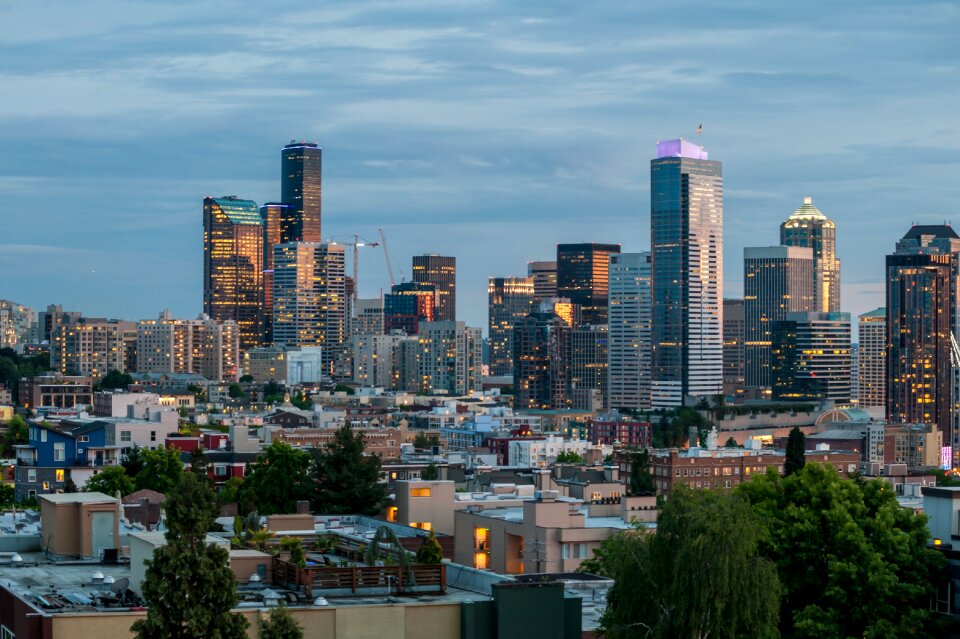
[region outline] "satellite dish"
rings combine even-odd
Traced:
[[[129,585],[129,579],[125,577],[123,578],[117,579],[114,583],[110,585],[110,590],[115,593],[123,593],[128,589]]]

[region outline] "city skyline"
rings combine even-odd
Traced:
[[[52,303],[93,315],[138,320],[170,307],[176,317],[195,317],[202,309],[199,202],[206,196],[236,195],[261,205],[280,200],[278,150],[291,139],[316,141],[324,150],[324,237],[344,240],[355,232],[371,240],[382,226],[390,240],[391,258],[410,280],[409,257],[432,252],[457,257],[459,319],[485,328],[487,277],[524,276],[528,260],[553,260],[557,243],[618,242],[625,253],[649,250],[649,179],[645,168],[658,141],[683,136],[709,148],[725,165],[724,291],[729,298],[742,294],[742,247],[777,244],[777,226],[809,196],[838,225],[838,256],[843,262],[841,309],[855,316],[883,304],[883,257],[913,222],[942,223],[956,210],[955,164],[958,133],[946,106],[956,101],[956,45],[947,27],[957,8],[918,3],[886,17],[852,6],[832,9],[829,26],[807,13],[785,14],[758,5],[744,13],[705,8],[692,20],[675,9],[543,7],[518,9],[497,4],[456,7],[400,5],[384,20],[370,4],[268,15],[255,8],[229,18],[203,3],[187,7],[92,12],[63,5],[53,24],[29,7],[11,7],[0,27],[2,50],[24,66],[0,65],[0,84],[22,98],[0,108],[5,153],[0,162],[0,195],[6,203],[0,269],[9,274],[1,296],[39,310]],[[380,249],[362,254],[360,297],[371,297],[390,286]],[[202,22],[210,31],[255,37],[205,38],[201,45],[190,34]],[[756,60],[755,48],[769,48],[770,60]],[[782,43],[806,42],[802,56]],[[305,41],[294,36],[312,28],[317,32]],[[690,52],[689,36],[702,44]]]

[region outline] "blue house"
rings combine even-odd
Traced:
[[[79,487],[83,485],[100,467],[119,463],[117,446],[106,446],[105,423],[96,421],[85,421],[71,424],[70,420],[63,420],[61,428],[40,424],[29,424],[29,444],[16,446],[17,468],[15,474],[15,494],[17,499],[24,500],[34,498],[42,494],[63,492],[69,478]]]

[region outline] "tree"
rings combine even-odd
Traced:
[[[309,474],[310,454],[292,447],[285,442],[274,442],[262,452],[250,467],[243,484],[241,494],[251,494],[259,514],[266,515],[296,512],[297,502],[310,496],[310,479]]]
[[[199,446],[191,452],[190,465],[190,471],[203,478],[208,480],[208,468],[209,464],[203,448]]]
[[[15,487],[11,484],[2,483],[4,484],[0,484],[0,506],[4,509],[10,508],[15,502]]]
[[[586,561],[581,567],[615,579],[608,596],[607,607],[601,622],[606,636],[611,639],[638,638],[708,637],[720,639],[749,638],[764,639],[775,636],[779,605],[779,585],[774,564],[759,554],[759,528],[748,501],[743,497],[720,491],[693,491],[682,487],[674,492],[662,510],[655,534],[636,529],[619,534],[603,543],[595,559]]]
[[[192,473],[181,474],[165,503],[167,532],[167,544],[155,550],[153,559],[149,561],[142,587],[143,596],[148,605],[147,617],[134,623],[132,628],[138,639],[163,639],[174,637],[185,639],[215,638],[220,639],[240,639],[246,637],[247,621],[230,610],[238,604],[235,578],[230,567],[228,551],[214,544],[208,544],[205,537],[216,517],[216,501],[209,484]]]
[[[563,451],[558,454],[555,460],[556,463],[583,463],[583,457],[577,453],[572,451]]]
[[[306,396],[301,391],[297,391],[290,399],[290,402],[297,408],[304,410],[313,410],[313,400]]]
[[[421,544],[416,553],[416,562],[419,564],[438,564],[442,563],[443,557],[442,547],[436,537],[435,533],[431,530],[428,535],[422,538]]]
[[[16,396],[18,384],[21,374],[15,360],[0,354],[0,384],[4,384]]]
[[[279,606],[271,611],[267,620],[260,620],[260,639],[303,639],[303,631],[301,627],[287,608],[283,606]]]
[[[776,564],[783,593],[780,615],[780,633],[785,638],[841,637],[923,637],[944,636],[931,628],[930,597],[943,561],[939,553],[926,547],[928,532],[925,516],[899,506],[889,484],[884,480],[856,481],[842,477],[832,466],[811,463],[788,477],[781,477],[772,469],[737,487],[736,492],[749,499],[761,525],[761,553]]]
[[[228,394],[230,398],[235,399],[239,399],[245,397],[245,394],[241,386],[237,383],[231,383],[228,388]]]
[[[649,463],[649,451],[645,449],[643,450],[634,452],[631,456],[631,467],[630,472],[629,495],[635,496],[640,495],[655,495],[656,489],[653,478],[650,472]]]
[[[355,389],[348,385],[340,383],[335,385],[334,392],[343,392],[349,395],[355,395]]]
[[[440,445],[439,437],[436,435],[431,435],[428,437],[425,433],[421,432],[414,437],[414,448],[420,450],[426,450]]]
[[[374,455],[364,456],[365,439],[361,433],[354,433],[350,425],[346,424],[337,430],[332,441],[324,447],[313,450],[315,479],[315,487],[312,503],[315,512],[326,514],[349,514],[378,515],[386,498],[384,486],[379,483],[380,459]]]
[[[254,377],[249,374],[245,374],[239,378],[239,382],[242,383],[250,383],[254,382]]]
[[[126,388],[128,385],[133,383],[133,379],[129,374],[123,373],[115,369],[108,372],[101,380],[99,384],[100,388],[110,390]]]
[[[29,442],[29,429],[26,421],[19,415],[15,415],[8,421],[3,438],[3,455],[6,457],[13,457],[15,453],[14,445],[25,444]]]
[[[306,556],[303,547],[301,537],[284,537],[280,543],[281,550],[285,551],[290,553],[289,561],[301,567],[306,567]]]
[[[64,487],[63,489],[64,493],[78,493],[78,488],[72,478],[73,477],[67,477],[64,483]]]
[[[126,471],[131,478],[135,478],[143,468],[144,462],[144,449],[135,444],[125,452],[121,457],[121,465]]]
[[[136,476],[134,483],[137,490],[146,489],[154,490],[165,495],[177,485],[179,477],[183,474],[183,465],[178,448],[160,448],[146,450],[143,454],[143,467]]]
[[[113,497],[118,491],[122,497],[134,492],[134,484],[122,466],[105,466],[99,472],[88,479],[84,486],[84,492],[99,492]]]
[[[726,442],[725,441],[724,447],[729,448],[739,448],[739,445],[735,439],[731,436],[731,438],[730,436]]]
[[[284,395],[276,381],[272,380],[263,386],[263,401],[266,403],[275,404],[284,402]]]
[[[784,470],[784,475],[789,476],[803,469],[805,462],[805,436],[798,426],[796,426],[790,431],[785,453]]]
[[[423,472],[420,478],[425,481],[434,481],[439,479],[439,470],[435,463],[431,462]]]

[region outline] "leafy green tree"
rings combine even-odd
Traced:
[[[13,457],[15,453],[14,445],[25,444],[29,442],[29,428],[27,422],[19,415],[14,415],[8,422],[3,437],[3,455],[7,457]]]
[[[239,399],[245,397],[245,394],[241,386],[237,383],[231,383],[228,388],[228,394],[230,398],[235,399]]]
[[[170,491],[177,485],[179,478],[183,473],[183,465],[178,448],[162,448],[148,449],[143,452],[143,467],[136,476],[134,482],[136,490],[151,489],[166,495]]]
[[[291,396],[290,401],[295,407],[304,410],[313,410],[313,403],[312,399],[304,395],[302,391],[298,391],[293,395]]]
[[[133,379],[130,375],[114,369],[109,371],[101,380],[99,384],[100,388],[110,390],[126,388],[128,385],[133,383]]]
[[[943,637],[933,626],[929,608],[930,598],[943,561],[939,553],[926,547],[928,532],[925,517],[899,506],[889,484],[885,480],[856,481],[844,478],[831,466],[811,463],[788,477],[779,477],[773,469],[737,487],[736,492],[749,499],[761,525],[761,553],[776,564],[783,593],[780,615],[780,634],[786,638],[842,637]]]
[[[558,454],[555,460],[556,463],[583,463],[583,457],[577,453],[572,451],[563,451],[559,454]]]
[[[200,402],[204,401],[206,397],[206,393],[204,389],[200,386],[195,384],[190,384],[186,387],[188,391],[194,394],[196,402]]]
[[[254,377],[249,374],[245,374],[239,378],[239,382],[242,383],[250,383],[254,382]]]
[[[263,386],[263,400],[265,403],[276,404],[284,402],[284,395],[279,385],[276,381],[272,380]]]
[[[635,638],[664,639],[677,637],[730,639],[751,638],[764,639],[776,636],[779,601],[779,586],[774,564],[759,554],[759,529],[748,501],[742,497],[721,491],[693,491],[680,487],[663,506],[655,534],[636,529],[613,537],[603,543],[594,560],[588,560],[580,567],[615,579],[602,620],[605,636],[611,639]]]
[[[274,442],[259,455],[256,462],[250,465],[250,469],[246,476],[241,493],[246,493],[252,495],[259,513],[265,515],[296,512],[297,502],[310,497],[310,454],[292,447],[284,442]]]
[[[421,544],[416,553],[416,562],[419,564],[438,564],[442,563],[443,557],[442,547],[436,537],[435,533],[431,530],[428,535],[422,538]]]
[[[191,452],[190,465],[190,471],[207,480],[209,463],[204,450],[201,446],[199,446]]]
[[[285,551],[290,553],[289,561],[301,567],[306,566],[306,555],[303,548],[302,539],[299,537],[291,537],[283,537],[280,543],[281,550]]]
[[[72,477],[67,477],[64,483],[64,487],[63,489],[64,493],[78,493],[78,488],[74,481],[73,481]]]
[[[805,463],[805,436],[799,427],[795,426],[789,433],[785,454],[784,469],[784,475],[789,476],[803,469]]]
[[[245,639],[247,623],[243,617],[231,612],[238,602],[235,579],[230,567],[228,550],[206,542],[206,536],[216,517],[216,501],[209,484],[192,473],[183,473],[165,502],[167,544],[155,550],[153,559],[149,561],[142,587],[143,596],[148,605],[147,617],[134,623],[132,628],[138,639],[166,639],[175,637],[182,639]]]
[[[2,483],[0,486],[0,508],[6,509],[11,507],[15,502],[15,489],[12,484]]]
[[[144,449],[137,444],[125,451],[121,458],[120,464],[131,478],[135,478],[143,468],[144,462]]]
[[[355,389],[348,385],[339,383],[335,385],[334,392],[343,392],[349,395],[355,395]]]
[[[436,435],[431,435],[428,437],[425,433],[421,432],[414,437],[414,448],[420,450],[426,450],[440,445],[439,437]]]
[[[293,616],[285,606],[280,606],[271,610],[267,620],[260,620],[260,639],[303,639],[303,630]]]
[[[645,449],[643,450],[634,452],[631,456],[631,467],[630,472],[629,495],[635,496],[640,495],[655,495],[656,489],[649,465],[649,451]]]
[[[379,483],[380,461],[376,455],[364,455],[365,440],[362,433],[354,433],[350,425],[346,424],[337,430],[332,441],[324,447],[313,450],[315,479],[315,487],[312,503],[315,512],[326,514],[345,514],[354,513],[366,515],[379,515],[386,498],[384,486]]]
[[[936,477],[936,486],[946,487],[960,486],[960,480],[956,475],[947,472],[939,468],[929,468],[926,472]]]
[[[15,360],[0,354],[0,383],[6,386],[16,396],[19,381],[21,374]]]
[[[731,436],[731,438],[730,436],[726,442],[725,441],[724,447],[731,448],[739,448],[739,444],[737,443],[736,439]]]
[[[434,481],[439,479],[439,470],[435,463],[431,462],[423,472],[420,478],[425,481]]]
[[[134,492],[134,484],[122,466],[105,466],[99,472],[88,479],[84,486],[84,492],[99,492],[113,497],[118,491],[122,497]]]

